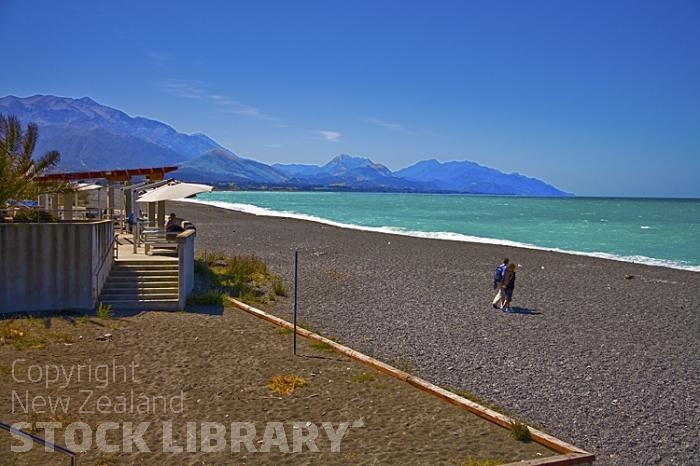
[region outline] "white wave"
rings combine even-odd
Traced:
[[[220,201],[208,201],[196,199],[183,199],[182,202],[199,203],[259,216],[296,219],[309,221],[347,229],[432,239],[479,243],[555,252],[572,255],[594,257],[617,261],[691,271],[700,272],[700,266],[694,266],[663,259],[658,259],[640,255],[625,256],[602,252],[588,252],[538,246],[528,243],[499,239],[480,237],[451,232],[429,232],[408,230],[394,227],[371,227],[344,223],[309,215],[286,211],[277,211],[253,205]]]
[[[649,229],[652,227],[645,225],[641,225],[640,228],[644,230]]]

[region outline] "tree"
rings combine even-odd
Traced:
[[[60,155],[59,151],[49,151],[36,160],[32,157],[38,137],[38,126],[34,123],[29,123],[24,131],[17,116],[0,114],[0,208],[4,207],[9,200],[14,199],[20,200],[34,197],[40,191],[35,179],[60,161]]]

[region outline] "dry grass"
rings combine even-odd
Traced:
[[[283,395],[290,395],[298,388],[306,386],[307,382],[302,376],[291,374],[286,375],[281,375],[273,377],[267,386],[267,387],[271,392]]]
[[[353,380],[360,383],[371,382],[376,380],[376,378],[372,373],[368,372],[362,372],[364,373],[357,374],[353,376]]]
[[[52,323],[50,326],[42,325],[43,320],[35,319],[31,317],[17,317],[0,320],[0,345],[8,344],[18,350],[31,349],[40,349],[45,347],[49,343],[73,343],[73,336],[61,328],[66,325],[75,325],[73,324],[67,324],[61,319],[52,319]]]

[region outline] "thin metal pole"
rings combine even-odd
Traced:
[[[62,454],[69,457],[71,462],[71,466],[75,466],[77,464],[76,453],[68,449],[54,443],[48,441],[41,437],[22,430],[4,422],[0,422],[0,430],[5,430],[14,435],[18,435],[30,440],[36,441],[49,448],[51,450],[57,451]]]
[[[294,262],[294,298],[293,321],[294,328],[293,341],[293,354],[296,355],[297,353],[297,295],[298,271],[298,251],[295,251]]]

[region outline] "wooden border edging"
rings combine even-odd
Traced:
[[[397,369],[374,358],[368,356],[308,330],[297,327],[297,334],[302,336],[325,344],[331,347],[336,351],[386,374],[396,378],[424,391],[465,409],[480,417],[505,428],[510,429],[514,420],[509,417],[464,398],[418,377]],[[558,453],[556,456],[545,458],[521,461],[509,464],[524,466],[564,466],[591,463],[595,460],[595,455],[563,441],[541,431],[528,426],[532,440]],[[284,328],[293,330],[294,326],[289,322],[230,297],[226,298],[237,307],[255,316]]]

